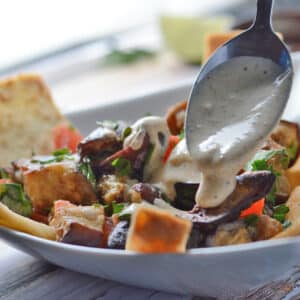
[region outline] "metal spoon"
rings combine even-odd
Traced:
[[[289,52],[284,44],[273,31],[271,23],[272,0],[257,0],[257,13],[256,18],[252,26],[246,31],[226,43],[218,49],[216,51],[202,68],[192,88],[189,100],[185,125],[185,131],[187,144],[190,154],[194,157],[198,153],[194,153],[196,147],[192,147],[192,140],[194,145],[196,136],[195,134],[195,129],[199,121],[196,110],[197,102],[202,101],[199,98],[199,91],[201,90],[203,81],[212,70],[231,59],[242,56],[263,57],[271,60],[280,66],[283,73],[290,71],[292,73],[293,70],[291,58]],[[291,87],[286,92],[286,101],[279,107],[278,111],[274,116],[272,127],[264,131],[265,133],[270,133],[277,123],[285,107],[285,105],[288,99]],[[213,107],[211,113],[214,118],[214,111]],[[220,130],[223,128],[214,128]],[[230,120],[228,120],[228,124],[230,124]]]

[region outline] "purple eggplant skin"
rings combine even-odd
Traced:
[[[108,238],[108,242],[107,247],[111,249],[125,249],[125,246],[128,232],[129,228],[129,221],[120,221],[114,228],[111,232]]]
[[[101,242],[103,238],[103,234],[102,231],[87,227],[87,226],[77,223],[71,223],[69,229],[62,238],[60,242],[79,245],[91,247],[100,247]]]
[[[132,173],[131,177],[140,181],[143,181],[143,173],[148,151],[150,147],[150,141],[149,136],[147,133],[144,138],[143,142],[140,148],[135,150],[129,147],[121,150],[108,157],[104,160],[99,163],[96,169],[96,173],[98,177],[105,174],[114,174],[115,169],[112,165],[113,161],[118,158],[123,158],[130,161],[133,173]]]
[[[141,199],[142,199],[152,204],[154,203],[155,198],[161,198],[162,196],[160,189],[155,186],[148,183],[137,183],[132,186],[131,189],[137,192],[141,195]]]
[[[242,210],[246,209],[252,205],[255,202],[266,196],[266,195],[271,189],[275,181],[275,175],[268,171],[259,171],[255,172],[246,172],[237,176],[237,184],[235,189],[232,193],[219,207],[206,209],[195,206],[193,210],[189,212],[182,212],[181,217],[192,221],[194,227],[198,228],[201,231],[208,232],[213,230],[220,224],[232,221],[238,219]]]
[[[78,148],[78,152],[80,156],[81,160],[85,157],[91,158],[91,160],[95,159],[102,160],[116,152],[122,149],[122,141],[113,130],[101,127],[99,127],[93,131],[83,140],[79,143]]]

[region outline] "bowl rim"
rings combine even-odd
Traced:
[[[3,233],[17,242],[24,239],[27,242],[33,242],[45,246],[49,248],[70,251],[80,252],[84,254],[102,255],[127,256],[162,256],[166,255],[179,256],[206,256],[239,253],[254,251],[258,251],[262,249],[267,249],[300,243],[300,236],[282,238],[274,240],[267,240],[248,243],[237,245],[220,246],[216,247],[199,248],[189,249],[183,253],[150,253],[148,254],[119,249],[114,249],[90,247],[78,245],[62,243],[57,241],[53,241],[38,237],[1,226],[0,227],[0,233]],[[0,236],[0,237],[6,241],[9,239]]]

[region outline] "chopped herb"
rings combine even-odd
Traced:
[[[149,112],[148,112],[147,113],[146,112],[144,116],[146,116],[144,117],[150,116],[154,115],[153,114]]]
[[[282,223],[285,221],[285,214],[278,213],[274,213],[273,216],[273,218]]]
[[[179,139],[182,140],[184,139],[185,135],[184,129],[182,129],[179,135]]]
[[[132,128],[130,127],[126,127],[123,131],[122,136],[122,140],[123,140],[127,137],[132,133]]]
[[[274,208],[274,213],[280,213],[285,214],[289,212],[289,208],[284,204],[280,204],[282,205],[279,205],[275,207]]]
[[[132,173],[132,169],[131,162],[128,160],[124,158],[120,157],[112,161],[112,165],[115,169],[118,176],[130,176]]]
[[[5,179],[9,178],[9,174],[7,173],[5,169],[1,168],[0,169],[0,179]]]
[[[100,208],[102,205],[99,203],[95,203],[92,205],[96,208]]]
[[[86,178],[91,184],[95,189],[96,187],[96,179],[93,171],[91,166],[90,159],[86,157],[84,157],[82,161],[78,164],[78,168],[80,171]]]
[[[70,155],[71,153],[69,149],[67,148],[63,148],[61,149],[55,150],[52,154],[52,155],[57,157],[58,156],[66,155]]]
[[[252,215],[249,215],[244,218],[244,222],[246,226],[255,226],[258,220],[258,216],[254,214],[250,214]]]
[[[285,169],[288,167],[289,163],[289,158],[287,153],[285,149],[281,149],[279,150],[261,150],[256,153],[253,159],[249,162],[247,164],[245,167],[246,172],[247,171],[254,171],[267,170],[271,172],[277,177],[281,176],[281,173],[275,170],[274,169],[271,163],[269,162],[274,156],[279,155],[280,159],[280,163],[282,168]],[[266,200],[271,206],[275,205],[276,197],[276,184],[274,184],[271,190],[266,196]]]
[[[257,152],[251,161],[246,164],[245,169],[247,171],[251,171],[268,170],[274,172],[272,166],[268,163],[270,159],[277,155],[280,155],[280,161],[282,168],[286,169],[288,167],[289,163],[289,158],[287,153],[285,149],[281,149],[279,150],[261,150]]]
[[[65,160],[74,160],[74,157],[66,155],[61,155],[57,156],[53,158],[46,160],[41,160],[33,159],[32,158],[31,163],[38,163],[42,165],[50,164],[53,163],[57,162],[61,162]]]
[[[286,148],[287,153],[290,160],[294,160],[295,159],[298,152],[298,145],[297,141],[293,141],[293,142],[290,146]]]
[[[271,190],[266,196],[265,198],[268,204],[271,204],[269,205],[274,206],[276,202],[276,185],[274,184]]]
[[[71,154],[70,150],[66,148],[62,148],[62,149],[55,150],[52,154],[53,157],[46,157],[50,159],[39,159],[33,158],[31,161],[31,163],[38,163],[42,165],[58,162],[60,162],[66,160],[74,160],[74,158]]]
[[[109,120],[105,120],[101,121],[97,121],[96,124],[101,127],[113,129],[111,130],[117,130],[119,126],[120,125],[116,122]]]
[[[32,211],[32,206],[30,201],[23,191],[23,188],[21,184],[13,183],[8,183],[4,184],[0,184],[0,201],[13,211],[21,215],[28,217],[31,215]]]
[[[282,223],[284,223],[286,216],[286,215],[289,211],[289,208],[284,204],[280,204],[282,205],[275,206],[273,212],[273,218],[277,220]]]
[[[284,229],[285,229],[291,226],[292,225],[291,221],[287,220],[285,220],[282,225]]]
[[[113,214],[118,214],[124,209],[125,205],[122,203],[120,203],[112,202],[112,208]]]
[[[129,64],[145,59],[151,58],[155,56],[155,52],[147,50],[141,49],[121,50],[116,49],[111,51],[104,59],[104,64],[109,66],[112,65],[116,65]]]
[[[154,146],[155,148],[154,144],[150,143],[150,146],[149,144],[148,148],[145,158],[145,164],[149,163],[151,157],[154,150]]]

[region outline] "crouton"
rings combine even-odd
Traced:
[[[74,244],[97,247],[100,247],[103,236],[103,230],[105,219],[103,206],[77,206],[67,201],[60,200],[55,202],[54,211],[54,215],[49,225],[56,229],[57,240],[66,243]]]
[[[168,212],[157,208],[145,206],[141,206],[133,213],[126,243],[126,250],[148,253],[180,253],[185,252],[187,243],[191,229],[192,223],[189,221],[179,218]]]

